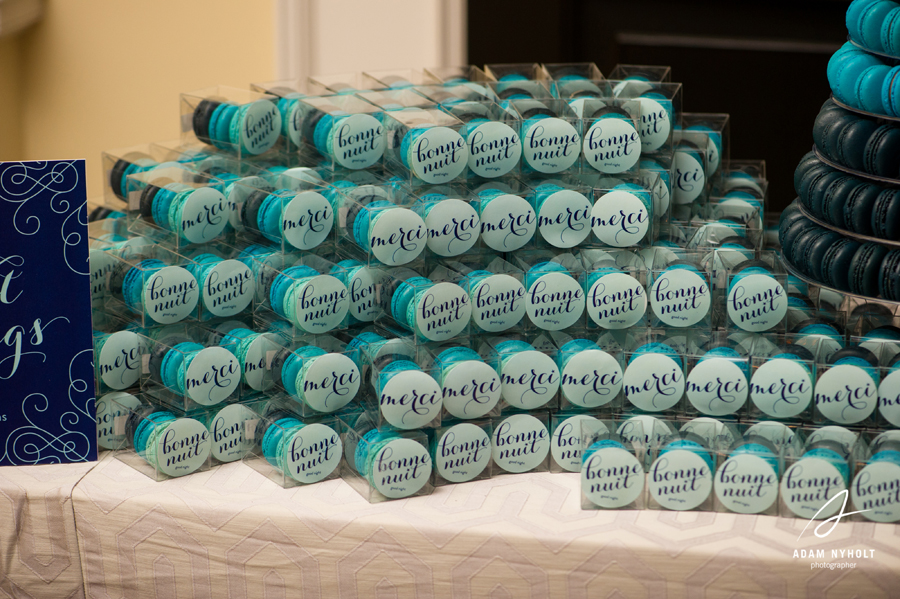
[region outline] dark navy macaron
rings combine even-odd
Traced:
[[[140,196],[139,209],[141,217],[147,222],[154,223],[152,206],[153,208],[153,200],[155,196],[160,189],[158,186],[150,184],[143,189]]]
[[[110,186],[115,196],[122,200],[126,199],[123,194],[125,190],[124,180],[127,175],[143,169],[134,166],[139,162],[146,161],[154,161],[150,156],[142,152],[130,152],[123,157],[118,159],[110,170],[109,181]]]
[[[246,198],[241,209],[241,221],[244,226],[249,227],[253,230],[258,230],[258,215],[263,203],[269,195],[269,192],[261,190],[256,190]]]
[[[859,183],[859,180],[851,175],[845,174],[837,178],[833,179],[823,193],[819,193],[820,187],[815,188],[817,193],[811,198],[812,215],[827,222],[832,222],[831,217],[831,213],[836,209],[835,206],[840,205],[843,209],[843,205],[853,188]]]
[[[821,261],[821,280],[826,286],[849,292],[850,288],[850,274],[852,261],[861,244],[854,239],[843,236],[826,249]]]
[[[892,325],[881,325],[864,333],[863,336],[873,340],[884,340],[893,341],[900,340],[900,328]],[[885,306],[881,304],[872,304],[885,310],[877,316],[884,320],[891,321],[893,318],[893,313]]]
[[[818,239],[830,231],[817,225],[815,227],[807,229],[799,235],[791,247],[789,259],[791,263],[802,272],[808,275],[810,274],[810,266],[807,261],[810,246]]]
[[[872,351],[862,347],[857,346],[853,347],[846,347],[837,351],[828,358],[828,364],[836,364],[839,360],[847,358],[857,358],[862,359],[869,363],[874,367],[878,367],[878,359]]]
[[[584,115],[584,119],[598,119],[607,115],[620,116],[628,120],[632,118],[630,114],[624,109],[620,107],[607,105],[599,108],[590,115]]]
[[[875,130],[869,139],[865,147],[864,158],[865,171],[871,174],[891,178],[900,178],[900,129],[892,125],[882,125]]]
[[[779,228],[781,229],[785,228],[795,221],[804,217],[797,200],[795,200],[786,207],[782,212],[779,218]]]
[[[778,236],[779,244],[783,249],[785,246],[785,236],[788,230],[797,222],[808,221],[803,213],[799,210],[799,206],[796,200],[782,213],[779,223],[779,227]],[[795,210],[788,210],[793,206]]]
[[[125,200],[125,198],[122,193],[122,181],[128,168],[133,165],[132,163],[124,159],[119,158],[110,171],[109,183],[114,195],[120,199]]]
[[[203,99],[194,110],[192,120],[192,127],[195,134],[198,139],[207,144],[212,144],[209,132],[209,126],[213,113],[218,106],[220,106],[220,102],[210,99]]]
[[[93,222],[107,218],[113,211],[108,208],[102,206],[98,206],[92,210],[88,216],[88,222]]]
[[[794,173],[794,189],[799,194],[801,180],[810,169],[822,163],[821,162],[816,154],[812,150],[802,157],[797,166]]]
[[[839,155],[839,144],[844,131],[858,121],[859,117],[855,114],[847,112],[842,112],[834,120],[824,134],[824,140],[825,146],[820,148],[830,160],[837,162]]]
[[[799,265],[795,264],[793,258],[794,247],[802,235],[811,230],[819,229],[820,227],[805,217],[794,221],[786,228],[781,236],[782,254],[790,263],[799,269]]]
[[[796,356],[797,360],[814,362],[815,357],[809,349],[800,345],[793,344],[791,345],[786,345],[780,346],[774,355],[785,354]]]
[[[836,162],[858,171],[863,171],[865,166],[865,149],[869,139],[878,127],[875,121],[864,118],[859,118],[843,129],[838,139]]]
[[[846,229],[864,235],[872,235],[872,211],[876,200],[881,190],[879,186],[863,183],[852,192],[844,205],[844,224]]]
[[[808,170],[802,178],[798,192],[801,203],[808,209],[811,209],[811,200],[810,189],[820,178],[832,173],[835,169],[823,163]]]
[[[824,198],[829,187],[848,177],[846,173],[836,169],[832,169],[819,176],[814,179],[808,189],[808,197],[804,204],[813,216],[820,216],[822,213],[822,206]]]
[[[879,292],[881,267],[888,250],[880,244],[869,242],[860,246],[851,262],[849,281],[850,291],[855,294],[875,298]]]
[[[539,102],[536,102],[536,105],[527,108],[520,113],[523,120],[526,120],[533,117],[543,115],[549,117],[555,117],[556,113],[546,106]]]
[[[301,137],[310,144],[314,144],[315,132],[317,126],[320,120],[325,116],[325,112],[317,109],[312,109],[303,116],[299,129]]]
[[[829,249],[845,237],[834,231],[826,230],[826,232],[816,238],[806,245],[805,260],[807,271],[813,279],[819,282],[825,282],[825,276],[823,272],[824,260]]]
[[[874,204],[872,214],[872,227],[874,236],[882,239],[894,241],[900,241],[900,188],[883,188],[879,194]]]
[[[529,98],[534,98],[533,90],[521,85],[511,84],[497,94],[500,99],[518,98],[521,99],[522,97]]]
[[[882,263],[879,275],[879,287],[882,298],[892,301],[900,301],[900,250],[892,250],[885,255]]]
[[[828,157],[830,157],[828,149],[828,140],[846,124],[849,123],[848,114],[846,110],[829,110],[818,114],[814,123],[812,132],[814,143],[818,149]]]

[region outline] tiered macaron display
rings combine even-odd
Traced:
[[[831,289],[861,296],[857,301],[900,301],[896,287],[895,254],[900,242],[900,127],[894,90],[898,79],[900,55],[897,44],[900,34],[900,6],[889,0],[855,0],[848,9],[846,20],[850,39],[829,61],[827,75],[834,96],[824,103],[813,125],[814,150],[802,158],[796,169],[794,182],[798,200],[782,214],[779,234],[785,260],[808,279]]]
[[[681,88],[667,67],[619,65],[606,78],[593,64],[514,64],[356,75],[254,84],[251,92],[220,87],[182,95],[182,140],[105,153],[108,217],[92,223],[99,391],[113,404],[100,431],[122,459],[160,479],[238,459],[286,487],[340,476],[372,501],[428,493],[434,486],[526,471],[582,472],[587,507],[644,507],[801,514],[810,506],[792,507],[791,487],[778,487],[793,463],[818,457],[851,476],[875,432],[900,420],[887,403],[848,401],[835,390],[835,379],[853,381],[859,393],[877,394],[880,382],[892,380],[892,322],[880,315],[841,313],[785,272],[764,230],[767,190],[764,162],[729,158],[729,115],[684,112]],[[785,243],[839,274],[851,247],[826,260],[830,245],[804,239]],[[740,481],[754,467],[765,476],[764,500],[741,504]],[[845,440],[853,438],[825,457],[803,451],[820,438]]]

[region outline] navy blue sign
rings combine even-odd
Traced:
[[[0,163],[0,465],[39,464],[96,460],[97,453],[94,391],[85,176],[84,161],[64,161]]]

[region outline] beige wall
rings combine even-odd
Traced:
[[[86,158],[89,198],[102,194],[100,151],[177,137],[179,133],[178,93],[220,84],[246,88],[251,81],[274,79],[274,2],[270,0],[46,0],[44,17],[34,26],[0,42],[0,159],[45,159]]]
[[[89,199],[102,196],[100,151],[179,137],[179,93],[222,84],[247,89],[249,83],[278,79],[276,56],[280,56],[282,77],[430,66],[464,62],[464,0],[45,0],[43,19],[23,32],[0,39],[0,160],[86,158]],[[298,19],[286,27],[288,18]],[[279,55],[275,44],[283,44]],[[289,72],[292,65],[300,72]]]
[[[20,44],[18,35],[0,38],[0,160],[15,160],[23,158],[22,151],[19,78],[20,74]]]

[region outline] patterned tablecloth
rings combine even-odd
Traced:
[[[604,597],[617,598],[900,597],[900,526],[844,521],[825,539],[816,538],[810,529],[797,541],[806,521],[719,513],[643,511],[581,511],[577,476],[543,473],[496,477],[490,480],[440,488],[431,496],[371,505],[340,480],[285,491],[244,464],[232,464],[188,477],[156,483],[107,455],[96,467],[78,466],[5,469],[0,472],[2,597],[91,597],[101,599],[179,598],[392,597]],[[72,506],[84,576],[83,591],[75,546]],[[812,563],[856,564],[852,569],[811,568]],[[823,550],[824,557],[794,557],[794,550]],[[840,551],[853,550],[853,557],[840,557]]]
[[[11,597],[16,599],[49,597],[64,599],[84,597],[82,569],[79,557],[74,515],[71,497],[73,487],[96,465],[96,463],[72,464],[0,468],[0,597]]]

